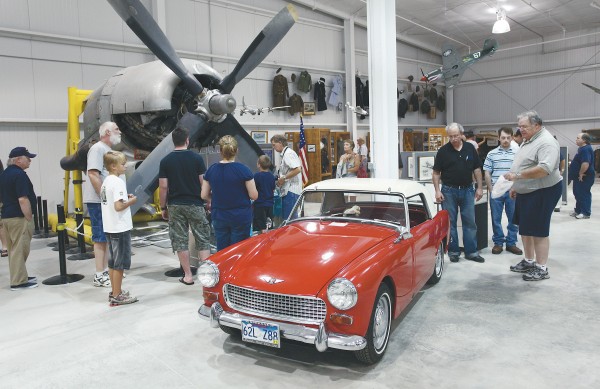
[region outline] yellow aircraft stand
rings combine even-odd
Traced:
[[[71,171],[65,171],[64,182],[64,209],[66,220],[66,228],[69,236],[79,239],[83,239],[85,243],[92,245],[91,236],[91,227],[89,219],[84,220],[83,215],[82,178],[82,172],[78,170],[74,170],[72,179],[74,190],[75,219],[69,216],[69,187],[71,180]],[[72,87],[68,87],[68,112],[67,133],[66,156],[74,155],[77,152],[80,140],[80,135],[79,116],[83,113],[88,96],[94,91],[90,90],[83,90]],[[139,211],[133,218],[134,222],[143,222],[161,219],[158,194],[158,189],[154,195],[154,204],[151,204],[157,211],[153,216]],[[49,214],[49,224],[55,232],[58,224],[58,218],[56,214]],[[79,259],[70,257],[68,259]]]

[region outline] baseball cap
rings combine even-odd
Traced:
[[[9,158],[13,158],[22,156],[26,156],[30,158],[32,158],[36,157],[36,154],[33,154],[28,151],[26,147],[14,147],[16,148],[12,149],[9,155]]]

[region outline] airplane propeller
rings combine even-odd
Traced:
[[[186,69],[181,60],[177,55],[173,47],[166,36],[147,10],[139,0],[107,0],[122,19],[149,49],[168,67],[183,81],[189,91],[195,96],[200,95],[204,89],[200,82]]]
[[[237,136],[239,149],[245,148],[259,154],[263,153],[246,132],[230,114],[236,109],[235,99],[229,94],[237,84],[261,63],[283,38],[297,20],[297,15],[293,6],[289,5],[280,11],[257,36],[246,50],[231,73],[220,82],[217,90],[208,90],[187,70],[162,30],[139,0],[107,0],[123,20],[150,50],[181,79],[186,89],[196,98],[197,105],[196,114],[186,113],[177,124],[190,129],[190,144],[199,143],[204,146],[211,142],[220,133],[224,134],[231,132]],[[161,141],[127,181],[128,192],[137,195],[138,201],[131,209],[133,214],[151,198],[157,186],[158,176],[158,165],[161,159],[174,149],[170,134]],[[247,158],[240,155],[240,159]],[[219,129],[219,123],[223,123]]]

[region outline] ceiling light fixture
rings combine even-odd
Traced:
[[[498,34],[505,33],[510,31],[510,26],[506,19],[506,13],[504,9],[500,8],[498,8],[496,12],[497,20],[494,24],[492,32],[494,34]]]
[[[600,9],[600,5],[597,2],[593,1],[590,3],[591,8],[592,7],[598,9]]]

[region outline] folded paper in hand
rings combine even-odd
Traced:
[[[513,185],[513,181],[506,180],[504,176],[502,175],[501,175],[493,186],[492,192],[491,194],[491,198],[498,198],[505,194],[512,186]]]

